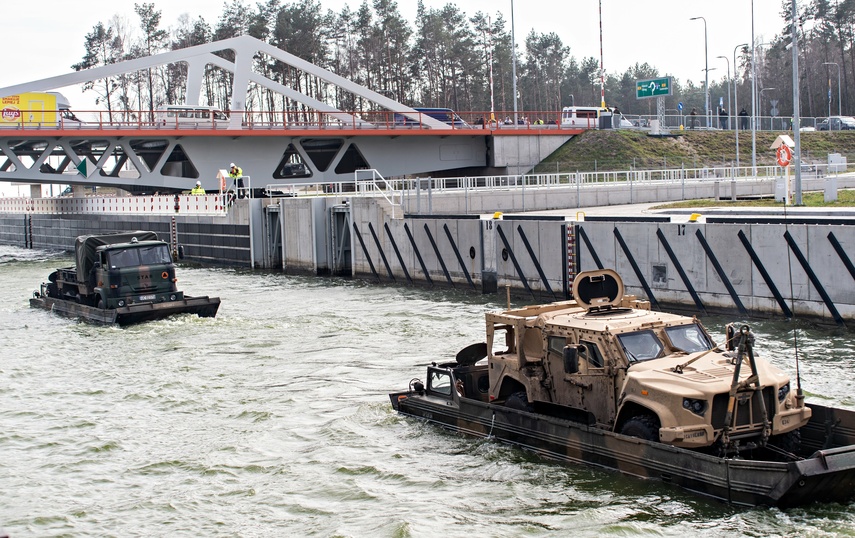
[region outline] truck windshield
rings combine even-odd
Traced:
[[[140,261],[142,265],[157,265],[168,264],[172,262],[169,251],[166,245],[153,245],[155,246],[144,247],[139,249]]]
[[[653,331],[648,330],[629,333],[619,334],[618,338],[630,362],[646,361],[659,357],[663,351],[664,347]]]
[[[139,256],[136,248],[131,248],[129,249],[119,249],[111,250],[108,254],[108,261],[110,268],[114,269],[119,268],[139,266]]]
[[[154,245],[152,246],[138,247],[110,250],[108,253],[108,263],[110,267],[114,269],[118,268],[135,267],[142,265],[159,265],[171,263],[171,259],[167,245]]]
[[[704,351],[708,350],[712,348],[712,343],[700,327],[696,323],[665,328],[665,331],[674,347],[679,350],[689,353]]]

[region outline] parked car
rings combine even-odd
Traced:
[[[822,121],[817,124],[816,129],[819,131],[825,131],[832,130],[830,131],[845,130],[855,130],[855,118],[848,116],[832,116]]]

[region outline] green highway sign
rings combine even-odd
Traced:
[[[672,90],[671,81],[669,77],[662,78],[636,81],[636,85],[637,99],[647,98],[672,95]]]

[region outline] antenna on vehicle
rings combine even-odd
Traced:
[[[790,291],[790,298],[791,302],[790,309],[792,313],[794,350],[796,373],[796,385],[797,383],[796,397],[799,401],[803,401],[805,397],[801,387],[800,368],[798,340],[796,310],[795,312],[792,270],[792,247],[789,247],[787,260],[788,262],[788,271]],[[784,215],[785,233],[789,236],[788,227],[787,202],[785,199],[784,208]]]

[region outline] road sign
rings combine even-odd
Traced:
[[[96,165],[86,156],[76,167],[80,174],[81,174],[88,178],[94,173],[96,169]]]
[[[636,81],[636,85],[637,99],[648,98],[672,95],[672,87],[670,77]]]
[[[683,109],[683,104],[684,103],[680,102],[678,104],[678,111],[682,111]]]

